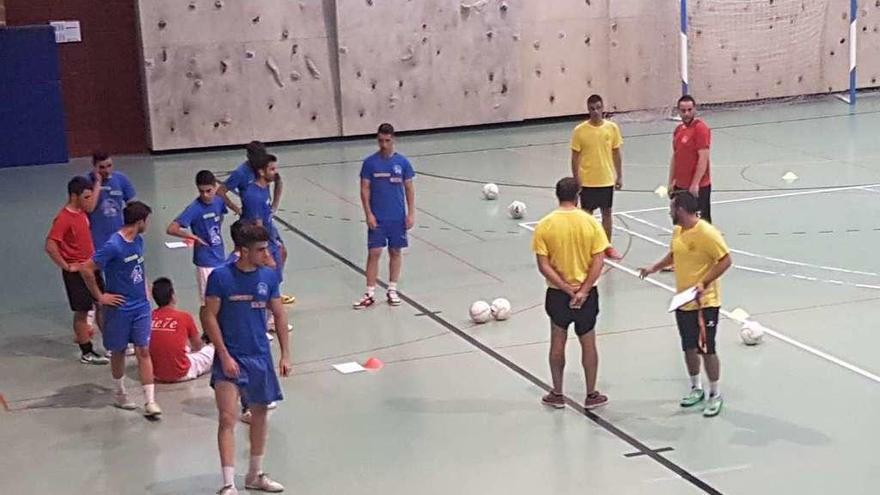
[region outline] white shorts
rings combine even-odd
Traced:
[[[192,353],[188,353],[187,357],[190,362],[190,367],[186,375],[178,380],[179,382],[192,380],[195,379],[211,370],[215,352],[214,346],[209,344],[202,347],[198,352]]]
[[[196,275],[197,283],[200,305],[205,306],[205,294],[208,278],[209,276],[216,267],[202,267],[196,266]]]

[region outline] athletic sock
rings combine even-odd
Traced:
[[[710,393],[710,397],[716,397],[720,396],[720,381],[711,382],[710,380],[709,385]]]
[[[397,291],[397,283],[395,282],[390,282],[388,285],[388,291]]]
[[[698,375],[690,376],[689,377],[691,389],[702,389],[701,380],[701,378],[699,374]]]
[[[262,473],[262,467],[263,455],[253,455],[250,457],[250,461],[248,474],[254,476],[258,475]]]
[[[126,394],[125,383],[124,385],[125,378],[124,376],[119,378],[114,378],[113,380],[115,384],[117,394],[122,395]]]
[[[368,295],[370,297],[374,297],[375,293],[375,286],[367,286],[366,289],[366,295]]]
[[[155,402],[155,384],[148,384],[143,386],[145,397],[145,403]]]
[[[222,473],[224,486],[234,486],[234,474],[235,470],[234,466],[222,466]]]
[[[89,341],[84,344],[79,344],[79,346],[81,350],[82,355],[86,355],[91,353],[94,354],[93,344]]]

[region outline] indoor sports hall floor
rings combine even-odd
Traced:
[[[673,317],[665,312],[670,292],[613,268],[600,280],[600,386],[612,402],[588,416],[575,408],[547,411],[538,402],[550,377],[546,362],[548,325],[542,306],[544,287],[530,251],[530,224],[554,207],[552,184],[567,173],[569,122],[400,136],[397,147],[415,166],[418,211],[400,287],[406,302],[396,309],[383,304],[359,313],[350,308],[364,286],[365,234],[357,188],[360,159],[374,150],[373,139],[270,147],[279,155],[286,188],[279,220],[289,252],[286,290],[299,298],[292,308],[294,375],[283,382],[286,399],[272,417],[266,468],[294,494],[504,494],[876,493],[879,480],[877,412],[880,408],[880,308],[880,98],[868,96],[854,110],[835,100],[704,113],[713,130],[714,219],[734,250],[735,267],[723,279],[725,308],[742,308],[774,332],[759,347],[742,346],[737,322],[723,320],[719,336],[726,406],[719,418],[707,419],[676,404],[686,385]],[[12,410],[0,413],[0,493],[163,494],[213,493],[219,486],[215,410],[207,379],[157,389],[165,418],[157,424],[113,407],[108,368],[79,365],[60,277],[42,250],[50,219],[65,200],[65,182],[91,165],[78,159],[71,165],[1,170],[0,390]],[[148,277],[172,276],[184,309],[196,312],[195,284],[189,252],[164,248],[164,226],[196,195],[192,177],[201,168],[228,172],[244,155],[235,150],[155,156],[120,156],[115,159],[156,213],[146,237]],[[666,203],[651,191],[665,181],[673,122],[623,124],[626,192],[617,194],[615,244],[627,254],[622,266],[635,269],[661,257],[669,239]],[[508,321],[472,326],[466,316],[471,301],[510,298],[516,314]],[[576,404],[584,395],[577,342],[570,341],[566,393]],[[330,365],[373,357],[387,363],[380,372],[341,375]],[[505,206],[515,198],[529,205],[524,221],[508,219]],[[480,185],[491,180],[502,185],[499,201],[481,200]],[[244,471],[246,427],[239,428],[239,472]],[[800,178],[789,185],[780,178],[789,170]],[[671,285],[673,276],[660,274],[656,281]]]

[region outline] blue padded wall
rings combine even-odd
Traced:
[[[0,103],[0,167],[68,162],[68,158],[57,46],[55,41],[53,28],[48,25],[0,28]]]

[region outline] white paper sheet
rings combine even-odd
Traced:
[[[367,370],[357,362],[346,362],[348,363],[334,364],[333,366],[338,372],[345,374],[360,372]]]
[[[170,249],[174,249],[187,248],[188,246],[185,242],[179,241],[166,241],[165,243],[166,247]]]
[[[692,287],[675,295],[670,302],[668,312],[672,312],[684,305],[691,302],[695,300],[697,296],[697,292],[695,287]]]

